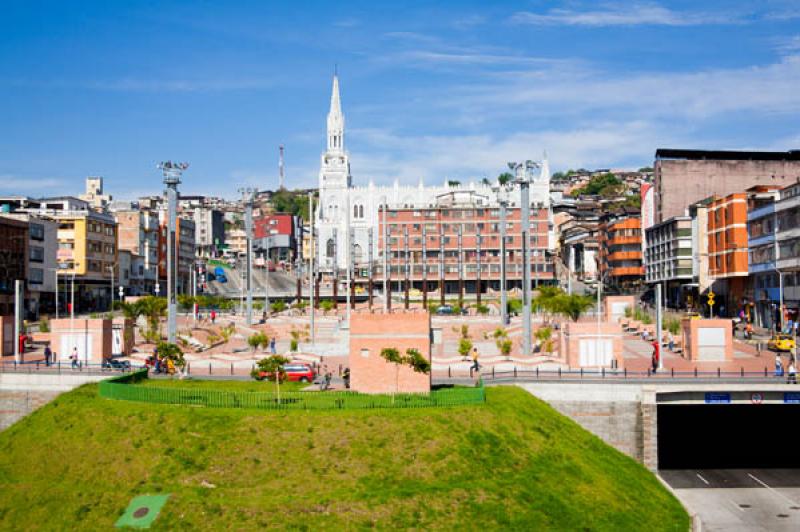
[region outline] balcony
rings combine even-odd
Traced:
[[[644,267],[641,266],[637,267],[612,267],[609,271],[611,276],[615,277],[628,276],[644,276]]]

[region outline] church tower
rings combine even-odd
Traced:
[[[320,190],[327,189],[347,188],[351,186],[351,180],[349,158],[344,148],[344,133],[345,121],[341,106],[338,75],[334,75],[330,105],[330,109],[327,118],[327,143],[326,150],[322,155],[319,184]]]

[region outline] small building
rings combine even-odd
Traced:
[[[645,230],[645,282],[650,285],[661,284],[663,288],[663,296],[666,305],[676,308],[683,308],[687,306],[687,297],[691,295],[691,286],[694,275],[693,264],[693,249],[692,218],[688,216],[677,216],[655,224]]]

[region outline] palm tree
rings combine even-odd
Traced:
[[[566,295],[565,294],[557,297],[554,303],[557,313],[564,315],[577,322],[582,314],[583,314],[590,308],[594,306],[594,302],[591,297],[574,294],[572,295]]]

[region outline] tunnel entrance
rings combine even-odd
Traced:
[[[800,404],[762,404],[758,405],[736,404],[683,404],[677,405],[659,404],[657,414],[658,460],[659,469],[723,469],[746,468],[800,468],[800,454],[793,451],[794,444],[791,437],[796,429],[796,420],[800,412]]]

